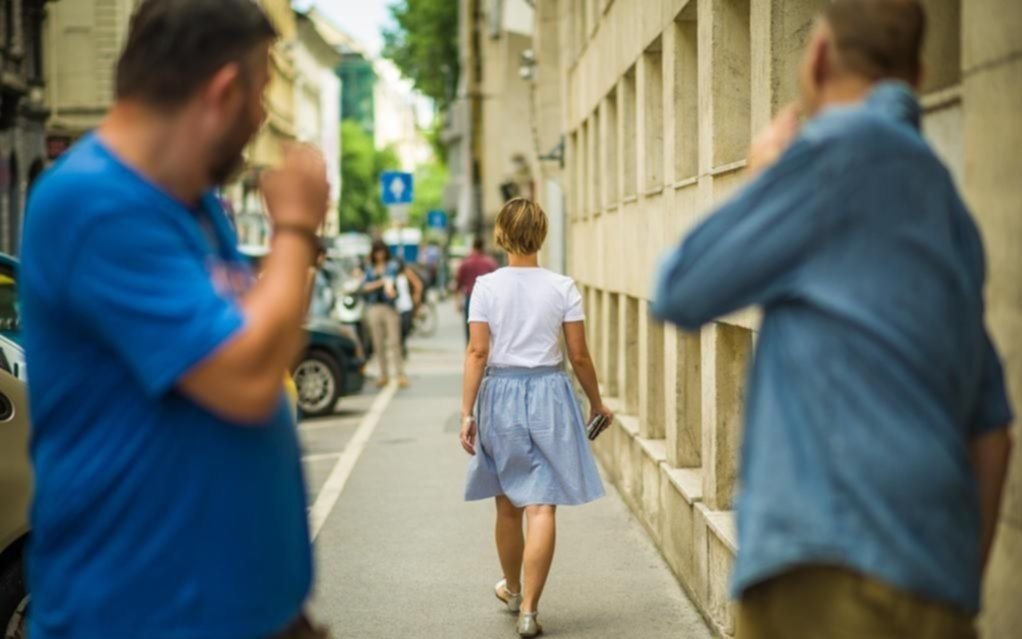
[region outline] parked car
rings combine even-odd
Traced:
[[[365,359],[358,339],[351,329],[329,319],[310,318],[306,326],[309,342],[308,347],[293,373],[298,392],[299,409],[304,416],[316,417],[332,414],[340,397],[361,393],[365,380]]]
[[[29,532],[28,511],[32,493],[32,475],[28,452],[29,430],[26,387],[24,382],[13,375],[11,369],[4,366],[5,358],[0,364],[0,636],[4,639],[25,639],[29,598],[23,572],[26,547]]]
[[[305,327],[308,338],[308,346],[302,357],[293,370],[293,375],[298,391],[298,405],[301,415],[311,417],[325,416],[333,413],[340,398],[361,392],[364,385],[366,357],[359,337],[354,328],[343,325],[335,319],[333,309],[321,309],[319,304],[313,304],[316,314],[310,313]],[[242,246],[241,251],[258,270],[259,261],[268,253],[264,248]],[[332,296],[321,295],[322,291],[314,291],[313,295],[318,301]],[[316,287],[323,286],[328,278],[316,278]]]
[[[18,260],[10,255],[0,253],[0,334],[20,344],[20,308],[17,294]]]

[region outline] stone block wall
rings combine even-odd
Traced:
[[[796,94],[796,69],[815,14],[826,0],[556,0],[562,35],[559,48],[567,161],[562,175],[567,199],[568,270],[581,285],[590,320],[589,335],[604,389],[621,417],[595,446],[600,460],[682,584],[720,635],[734,633],[734,605],[727,597],[727,583],[737,544],[732,512],[745,378],[760,320],[757,310],[743,311],[690,335],[658,324],[646,313],[657,258],[745,180],[745,155],[751,136]],[[958,181],[982,227],[990,260],[989,323],[1004,357],[1015,405],[1022,407],[1022,239],[1022,183],[1013,159],[1022,142],[1022,6],[1014,0],[924,0],[930,13],[930,39],[925,52],[928,75],[923,91],[925,132]],[[986,585],[986,609],[980,624],[985,637],[1007,637],[1022,624],[1022,608],[1012,604],[1022,591],[1022,481],[1022,465],[1015,454],[999,539]]]

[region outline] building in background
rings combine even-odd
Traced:
[[[245,168],[236,182],[224,189],[226,199],[232,207],[240,242],[244,244],[265,245],[269,242],[270,226],[258,185],[258,175],[262,169],[279,165],[282,160],[285,144],[296,141],[295,118],[295,92],[297,72],[294,57],[294,50],[297,45],[297,20],[288,0],[260,0],[261,5],[274,25],[279,36],[270,51],[270,78],[264,101],[267,113],[267,121],[245,152]]]
[[[0,135],[0,250],[16,255],[19,248],[25,200],[28,189],[45,167],[46,149],[45,126],[47,111],[45,105],[44,34],[43,30],[47,0],[6,0],[0,13]]]
[[[457,224],[461,230],[485,234],[491,230],[497,213],[506,200],[517,196],[537,198],[538,157],[537,142],[532,125],[533,84],[528,76],[533,42],[534,9],[527,0],[461,0],[459,42],[462,73],[456,101],[449,110],[445,136],[450,160],[451,184],[447,204],[458,211]]]
[[[433,160],[433,150],[425,136],[420,122],[419,101],[409,82],[401,77],[400,72],[389,60],[379,59],[374,64],[377,80],[374,90],[374,128],[373,135],[376,149],[392,148],[398,158],[399,166],[402,170],[413,172],[418,167]]]
[[[115,91],[115,66],[126,39],[131,15],[139,0],[73,0],[56,2],[49,7],[45,41],[47,86],[46,97],[50,112],[48,124],[50,159],[54,159],[82,135],[97,127],[112,103]]]
[[[342,61],[336,70],[342,82],[341,119],[356,121],[372,139],[377,149],[392,148],[397,156],[402,170],[413,171],[421,164],[431,161],[434,153],[422,130],[419,114],[420,100],[411,85],[391,62],[373,55],[356,39],[331,22],[314,8],[308,15],[317,24],[321,35],[342,55]]]
[[[377,81],[375,70],[371,61],[365,54],[348,46],[343,46],[343,61],[339,68],[339,72],[344,88],[342,102],[342,119],[352,120],[358,123],[366,133],[372,136],[375,130],[375,88]]]
[[[547,127],[556,118],[566,141],[567,238],[569,271],[584,289],[591,341],[606,391],[621,417],[595,446],[603,465],[689,594],[721,634],[734,634],[734,609],[726,588],[737,543],[731,506],[736,486],[744,386],[760,318],[756,310],[743,311],[688,335],[654,322],[646,311],[657,257],[746,180],[746,154],[751,134],[767,124],[782,105],[796,97],[796,68],[814,16],[827,0],[553,0],[536,3],[536,99],[533,114],[543,147],[561,136]],[[930,32],[925,53],[924,132],[956,177],[984,233],[989,258],[988,322],[1003,355],[1014,404],[1022,407],[1022,252],[1017,249],[1022,232],[1022,185],[1014,162],[1022,142],[1022,58],[1022,5],[1014,0],[991,0],[979,6],[960,0],[923,0],[929,11]],[[1017,446],[1005,498],[998,541],[987,575],[983,636],[1012,637],[1022,625],[1022,574],[1016,569],[1022,553],[1022,464]],[[493,102],[513,104],[518,90],[505,67],[485,60],[482,76],[484,146],[509,137],[510,116],[492,125]],[[489,214],[494,203],[491,150],[483,151],[484,211]],[[491,73],[506,82],[503,93],[486,78]],[[522,48],[516,36],[507,43],[508,52]],[[559,68],[559,91],[547,74]]]
[[[298,30],[298,46],[294,49],[297,74],[295,99],[296,119],[296,135],[300,141],[311,143],[320,148],[325,158],[330,186],[330,213],[327,217],[324,235],[331,237],[339,233],[339,218],[337,214],[342,189],[340,160],[341,148],[341,108],[342,86],[337,70],[342,62],[342,56],[323,34],[317,22],[307,14],[296,13]]]

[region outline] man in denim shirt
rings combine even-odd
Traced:
[[[984,324],[984,256],[980,236],[948,173],[919,132],[920,107],[910,87],[918,85],[925,16],[917,0],[837,0],[828,5],[810,40],[801,73],[802,105],[786,109],[753,146],[750,156],[751,183],[694,231],[664,263],[656,288],[654,312],[689,330],[743,307],[760,304],[764,317],[747,397],[740,491],[737,502],[739,548],[732,589],[739,599],[739,638],[973,637],[983,566],[992,541],[1010,445],[1007,428],[1012,418],[1000,363]],[[799,127],[799,108],[810,118]]]

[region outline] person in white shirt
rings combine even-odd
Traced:
[[[400,316],[401,332],[401,345],[402,357],[407,361],[408,355],[406,343],[412,328],[415,310],[422,301],[423,283],[419,276],[403,260],[399,260],[395,285],[397,296],[395,303],[395,307]]]
[[[495,498],[497,511],[496,532],[497,550],[505,577],[495,587],[497,597],[513,612],[519,613],[517,629],[521,637],[533,637],[543,632],[537,620],[538,605],[551,565],[554,551],[556,506],[582,504],[601,497],[605,493],[588,443],[582,414],[569,379],[564,371],[560,337],[564,336],[569,360],[590,403],[590,420],[599,414],[610,420],[614,414],[603,404],[593,363],[586,343],[582,299],[572,279],[538,267],[538,255],[547,234],[547,216],[537,204],[521,198],[508,202],[496,218],[496,241],[509,255],[509,266],[477,279],[469,307],[470,340],[466,354],[460,443],[471,456],[465,494],[466,501]],[[523,514],[528,520],[528,537],[523,536]]]

